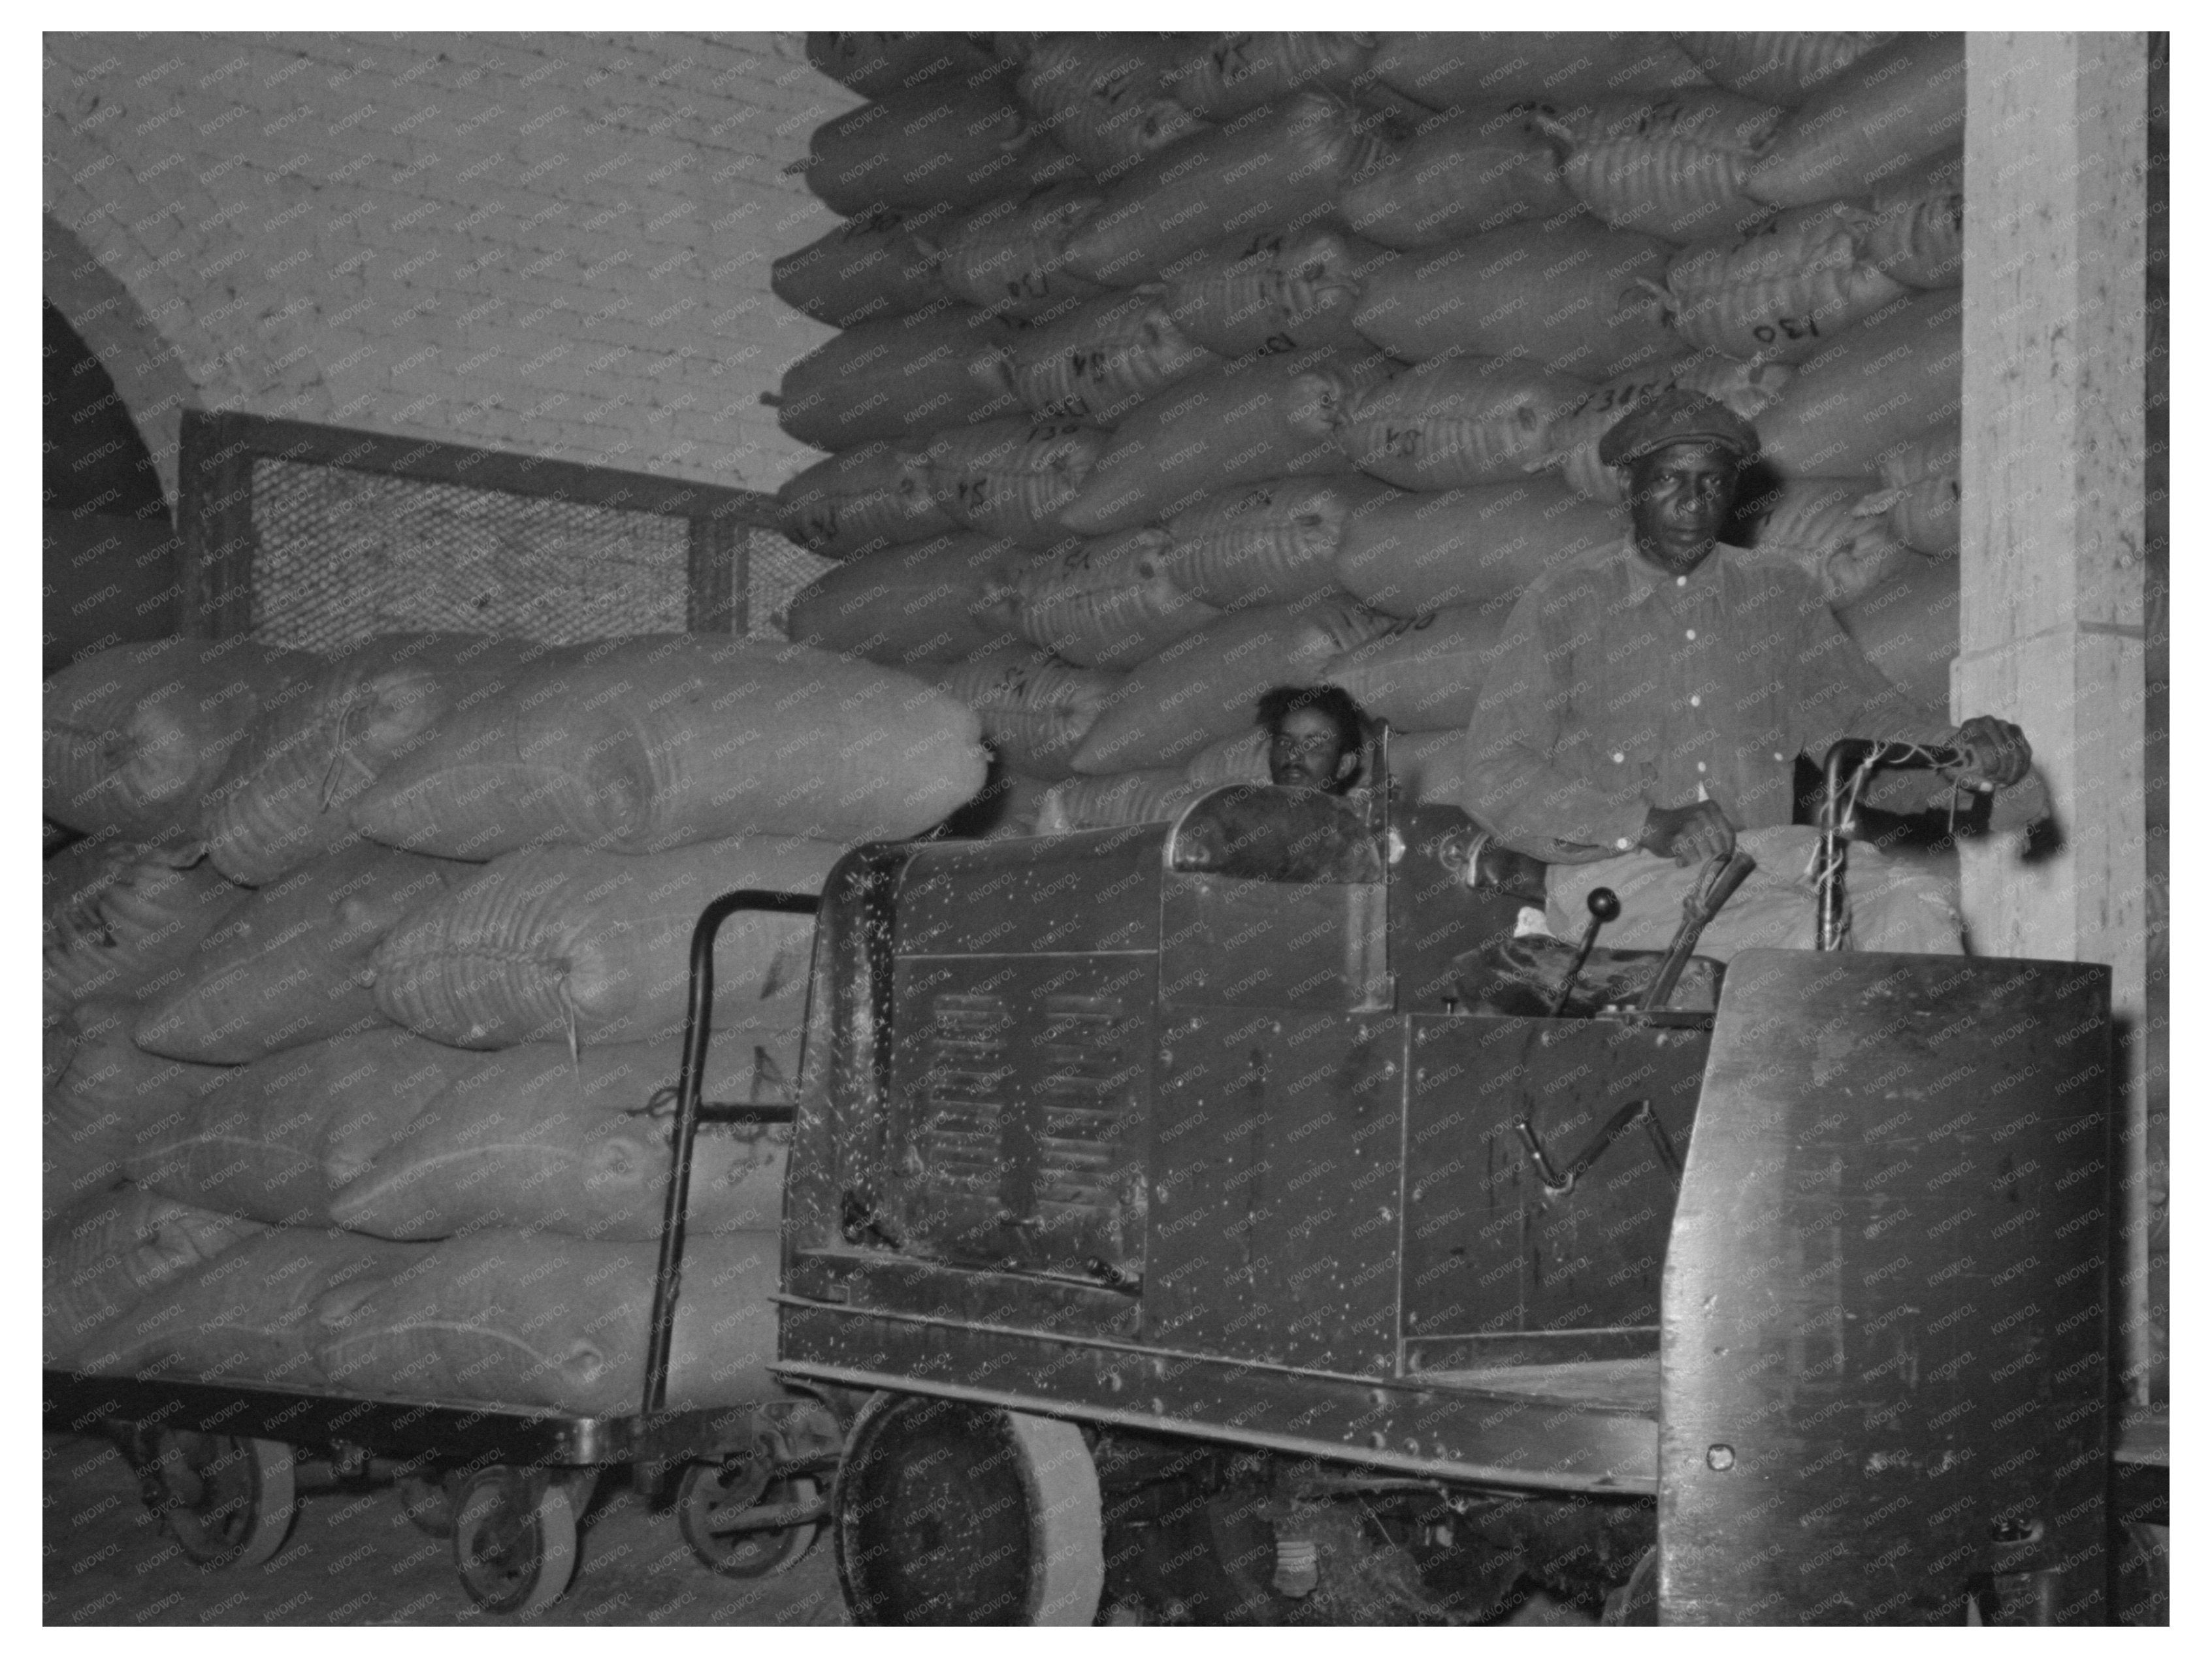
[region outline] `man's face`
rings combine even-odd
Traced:
[[[1358,762],[1356,752],[1347,751],[1340,740],[1335,725],[1328,717],[1311,708],[1298,708],[1287,714],[1272,738],[1269,751],[1271,780],[1274,785],[1335,792]]]
[[[1733,509],[1738,465],[1729,451],[1709,442],[1675,444],[1634,461],[1630,467],[1630,508],[1636,544],[1646,558],[1674,574],[1687,574],[1709,556]]]

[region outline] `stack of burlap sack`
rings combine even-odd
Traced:
[[[1701,388],[1755,421],[1767,445],[1736,535],[1814,569],[1846,626],[1893,678],[1941,701],[1955,641],[1964,78],[1960,34],[1366,33],[811,35],[813,62],[872,100],[814,133],[805,178],[845,225],[775,266],[776,293],[841,333],[789,367],[777,399],[786,430],[830,453],[780,491],[787,533],[840,563],[791,606],[792,637],[927,675],[978,711],[998,756],[1001,831],[1163,817],[1208,784],[1263,774],[1251,701],[1271,683],[1332,680],[1393,725],[1399,783],[1417,799],[1456,795],[1461,732],[1506,614],[1532,576],[1619,537],[1626,522],[1596,440],[1626,409],[1673,385]]]
[[[981,787],[987,762],[975,714],[912,676],[788,644],[661,635],[556,647],[459,635],[383,635],[330,660],[238,640],[119,647],[77,661],[46,686],[46,813],[86,836],[46,863],[46,1360],[71,1368],[600,1411],[635,1407],[665,1187],[690,932],[704,904],[735,887],[816,894],[848,846],[927,830]],[[700,1139],[672,1400],[710,1404],[759,1388],[772,1338],[784,1132],[710,1127]],[[787,1100],[796,1082],[813,926],[805,915],[734,917],[720,932],[708,1099]]]

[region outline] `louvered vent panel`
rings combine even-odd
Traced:
[[[1134,1026],[1118,999],[1065,995],[1047,996],[1036,1052],[1043,1071],[1038,1087],[1040,1113],[1038,1196],[1047,1203],[1109,1210],[1118,1203],[1117,1179],[1133,1082],[1133,1062],[1128,1051]]]
[[[923,1112],[915,1142],[932,1184],[942,1191],[988,1197],[998,1189],[1001,1121],[1006,1107],[1012,1068],[1008,1058],[1012,1016],[1003,997],[942,993],[933,999],[930,1039],[920,1095]]]

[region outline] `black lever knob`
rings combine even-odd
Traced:
[[[1602,886],[1593,889],[1586,900],[1591,919],[1579,943],[1575,956],[1547,1012],[1549,1018],[1560,1017],[1591,951],[1601,926],[1618,918],[1621,907],[1617,895],[1612,889]]]

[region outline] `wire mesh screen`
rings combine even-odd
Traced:
[[[806,551],[774,531],[752,531],[748,542],[750,634],[783,637],[786,616],[792,599],[809,583],[834,567],[834,562]]]
[[[245,635],[327,654],[381,632],[462,631],[564,643],[654,632],[780,636],[782,617],[797,591],[830,566],[775,533],[775,500],[757,490],[507,452],[228,411],[185,410],[179,429],[182,614],[191,632],[213,638]]]
[[[644,632],[681,631],[686,628],[688,529],[685,520],[659,513],[260,457],[252,465],[254,633],[270,642],[328,653],[381,632],[460,630],[566,642]]]

